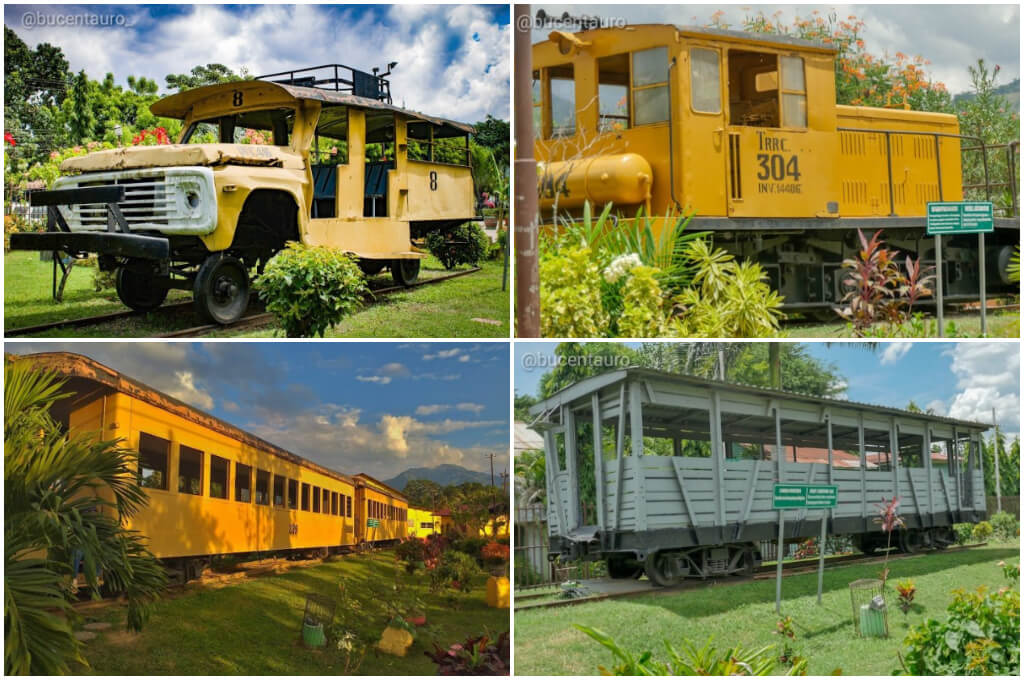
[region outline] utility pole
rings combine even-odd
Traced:
[[[998,424],[996,418],[996,410],[994,406],[992,409],[992,418],[995,430],[993,449],[996,499],[997,503],[997,512],[1002,512],[1001,503],[1001,488],[999,464],[999,435]]]
[[[530,4],[517,4],[514,8],[514,85],[515,165],[514,180],[515,254],[515,276],[516,334],[520,337],[536,338],[540,336],[537,209],[538,200],[537,193],[536,163],[534,158],[533,103],[529,94],[532,90],[532,57],[531,34],[532,22]]]

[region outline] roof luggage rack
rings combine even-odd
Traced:
[[[267,80],[280,84],[328,90],[386,102],[392,104],[390,84],[386,77],[390,75],[397,62],[389,62],[384,73],[380,73],[381,69],[374,67],[370,73],[339,64],[329,64],[257,76],[256,80]]]

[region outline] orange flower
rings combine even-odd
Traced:
[[[856,42],[857,48],[863,49],[864,47],[864,41],[860,39],[856,40]]]

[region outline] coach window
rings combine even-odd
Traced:
[[[923,456],[924,450],[924,440],[923,435],[898,432],[898,458],[900,468],[923,468],[925,464]]]
[[[801,57],[781,56],[779,60],[781,73],[782,127],[788,127],[807,128],[807,112],[804,61]]]
[[[252,467],[236,462],[235,469],[235,501],[248,503],[251,502]]]
[[[312,512],[317,513],[321,513],[320,502],[321,498],[320,493],[320,488],[316,486],[312,486]]]
[[[228,499],[229,462],[225,459],[211,454],[210,473],[210,498]]]
[[[309,511],[310,507],[310,485],[306,483],[302,483],[301,510],[305,511]]]
[[[347,512],[346,514],[350,519],[353,515],[353,509],[352,504],[353,500],[351,496],[347,496],[346,500]]]
[[[297,509],[298,505],[298,481],[289,478],[287,481],[288,492],[287,497],[287,507],[290,509]]]
[[[322,510],[323,514],[330,514],[330,492],[328,489],[324,489],[322,499]]]
[[[548,78],[548,100],[550,102],[551,132],[551,138],[574,136],[576,132],[576,114],[574,68],[572,64],[547,68]]]
[[[269,493],[270,489],[270,472],[262,470],[257,470],[256,475],[256,481],[254,499],[256,504],[263,505],[269,505],[270,501]]]
[[[193,448],[182,445],[179,448],[179,476],[178,489],[179,493],[185,493],[193,495],[202,495],[202,485],[201,481],[203,453]]]
[[[637,126],[667,121],[669,117],[668,68],[668,56],[667,47],[657,47],[632,53],[632,90],[634,122]]]
[[[599,131],[604,132],[621,130],[630,128],[629,103],[629,53],[600,58],[597,63],[598,69]]]
[[[285,503],[285,478],[280,475],[275,475],[273,482],[273,505],[276,507],[284,507]]]
[[[717,114],[721,113],[721,83],[719,54],[717,50],[705,48],[691,48],[690,53],[691,71],[691,102],[694,112]]]
[[[167,472],[170,444],[168,440],[145,433],[140,433],[139,447],[138,484],[144,488],[168,490]]]
[[[331,514],[336,516],[339,514],[338,509],[339,498],[337,492],[331,492]]]

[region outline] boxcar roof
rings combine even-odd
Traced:
[[[723,390],[753,394],[770,398],[785,399],[820,405],[831,405],[878,413],[907,416],[920,420],[930,420],[975,429],[988,430],[992,425],[931,414],[914,412],[882,405],[836,399],[807,394],[767,388],[740,383],[709,379],[637,367],[631,367],[621,370],[603,373],[580,381],[561,390],[530,408],[530,413],[537,415],[575,401],[628,378],[654,378],[680,383],[718,388]]]
[[[634,31],[638,29],[658,27],[663,28],[671,28],[679,32],[684,37],[749,44],[753,43],[777,47],[792,47],[807,51],[834,54],[838,51],[835,47],[819,42],[781,35],[765,34],[715,28],[682,25],[660,24],[636,24],[623,27],[610,27],[585,30],[574,34],[584,41],[588,35],[614,31]]]
[[[381,493],[395,498],[407,502],[407,499],[403,493],[365,473],[359,473],[354,476],[355,480],[361,480],[367,485]]]
[[[451,135],[473,133],[476,129],[471,125],[410,110],[382,101],[324,89],[304,87],[266,81],[249,80],[209,85],[180,92],[161,99],[151,105],[151,112],[155,115],[171,118],[183,119],[197,102],[226,89],[237,89],[242,87],[270,92],[282,91],[297,100],[313,100],[331,104],[345,105],[353,108],[388,111],[438,126]]]
[[[96,385],[95,394],[119,392],[167,411],[175,415],[288,461],[308,468],[319,473],[350,484],[355,485],[355,480],[349,476],[322,466],[279,447],[235,426],[157,390],[83,355],[66,352],[52,352],[24,355],[14,360],[30,360],[44,368],[68,377],[70,386],[74,389],[78,386],[87,387],[89,382]]]

